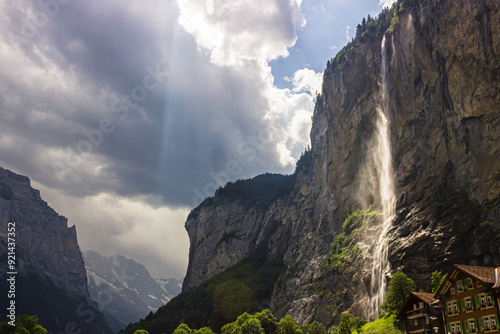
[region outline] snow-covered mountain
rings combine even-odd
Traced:
[[[160,286],[170,299],[178,295],[182,290],[182,286],[183,280],[178,280],[174,278],[167,279],[161,278],[155,278],[155,280],[159,286]]]
[[[143,265],[120,255],[109,257],[100,256],[96,251],[85,251],[83,256],[87,273],[89,290],[91,298],[96,301],[100,308],[107,317],[110,324],[115,322],[112,327],[116,330],[125,327],[128,323],[137,321],[166,303],[181,291],[181,281],[174,279],[154,279]],[[121,323],[116,323],[113,318]]]

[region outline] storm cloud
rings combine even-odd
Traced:
[[[188,240],[182,224],[191,208],[227,181],[250,177],[263,172],[291,173],[297,159],[308,143],[315,93],[320,90],[322,75],[303,64],[287,74],[290,88],[278,88],[269,62],[286,59],[297,42],[298,34],[308,24],[299,0],[252,1],[248,0],[196,0],[106,1],[47,0],[14,2],[0,0],[1,19],[0,55],[0,164],[18,173],[29,176],[51,206],[77,226],[80,245],[85,249],[93,249],[105,255],[123,254],[141,261],[157,276],[183,277],[187,260]]]

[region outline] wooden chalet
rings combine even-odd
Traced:
[[[408,334],[421,333],[428,333],[445,334],[441,305],[439,301],[434,298],[434,294],[430,293],[426,293],[412,292],[405,303],[398,315],[397,318],[405,322],[406,327],[406,331]]]
[[[435,299],[440,299],[445,320],[446,332],[451,334],[468,333],[500,333],[499,325],[500,283],[500,267],[495,268],[463,265],[454,265],[448,274],[446,278],[435,295]]]

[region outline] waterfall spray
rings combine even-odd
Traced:
[[[378,225],[373,227],[372,234],[368,241],[372,254],[370,294],[370,307],[368,311],[368,316],[374,318],[378,317],[380,310],[380,304],[384,301],[386,293],[386,286],[385,277],[390,271],[390,264],[388,260],[388,232],[392,225],[395,214],[396,201],[393,174],[394,174],[390,135],[389,94],[389,63],[387,45],[389,44],[384,35],[382,42],[381,89],[380,104],[377,108],[377,119],[376,123],[373,148],[370,152],[374,166],[376,182],[378,190],[382,222]]]

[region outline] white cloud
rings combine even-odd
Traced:
[[[391,7],[393,3],[394,3],[398,0],[380,0],[379,3],[383,8],[387,7]]]
[[[313,78],[314,71],[306,69],[301,69],[296,72],[291,80],[295,87],[291,90],[287,89],[280,89],[270,84],[263,92],[268,102],[268,109],[266,117],[275,134],[276,142],[276,150],[279,157],[279,161],[282,166],[289,166],[294,164],[303,151],[305,146],[310,144],[309,133],[311,125],[311,115],[314,108],[313,93],[309,90],[317,88],[317,84]]]
[[[346,26],[345,37],[346,37],[346,41],[349,42],[351,38],[350,37],[350,31],[351,27],[350,26]]]
[[[248,60],[265,61],[288,56],[288,47],[295,43],[296,39],[295,29],[305,25],[305,20],[300,9],[301,0],[290,0],[286,1],[278,0],[231,0],[219,1],[195,0],[178,0],[180,12],[179,24],[194,37],[199,46],[211,50],[211,61],[218,65],[236,65]]]
[[[268,62],[279,57],[288,57],[288,48],[293,46],[297,40],[296,29],[306,24],[300,8],[301,1],[297,0],[284,1],[280,0],[266,1],[234,0],[216,1],[213,10],[206,10],[213,5],[205,0],[179,0],[180,13],[179,24],[193,36],[199,46],[209,50],[212,62],[220,66],[229,66],[234,71],[245,73],[258,86],[267,106],[262,115],[255,115],[264,119],[266,127],[274,133],[274,149],[279,158],[279,162],[282,167],[292,166],[303,151],[305,145],[309,145],[310,116],[314,107],[314,94],[320,90],[322,75],[309,69],[301,69],[296,71],[292,79],[293,89],[280,89],[274,86],[274,79]]]
[[[67,195],[58,190],[33,182],[33,187],[40,190],[42,198],[47,201],[58,213],[67,217],[69,227],[77,223],[78,242],[81,248],[87,250],[94,250],[104,256],[123,255],[145,265],[153,276],[166,278],[173,277],[181,278],[185,275],[189,242],[188,237],[184,229],[184,222],[189,212],[188,208],[180,208],[154,207],[147,203],[152,199],[138,198],[127,198],[107,193],[102,193],[81,199]],[[106,243],[102,240],[101,236],[106,236]]]
[[[323,77],[322,73],[318,73],[310,69],[305,68],[296,71],[292,79],[293,87],[292,92],[308,92],[312,94],[316,94],[316,92],[321,92],[321,88]]]

